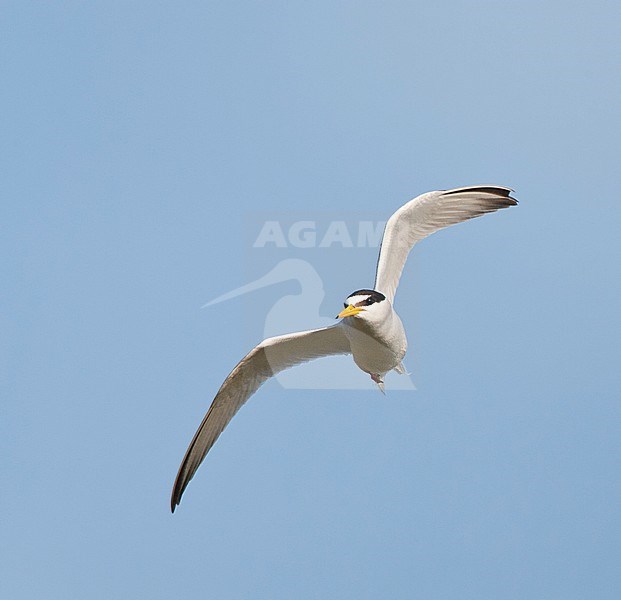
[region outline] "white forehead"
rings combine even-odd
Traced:
[[[354,305],[367,299],[372,295],[370,294],[363,294],[361,295],[351,296],[347,298],[347,302],[350,304]]]

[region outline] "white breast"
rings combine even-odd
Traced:
[[[366,373],[383,375],[398,366],[402,360],[407,350],[407,341],[401,320],[392,309],[389,316],[380,323],[369,322],[363,318],[352,318],[344,319],[342,323],[346,334],[350,342],[354,363]]]

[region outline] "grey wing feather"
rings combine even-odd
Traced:
[[[201,424],[195,434],[183,459],[176,478],[171,497],[171,507],[172,513],[180,502],[183,493],[201,463],[222,432],[239,409],[258,389],[269,378],[283,370],[301,363],[324,356],[350,353],[350,344],[340,325],[332,327],[302,332],[266,339],[246,355],[237,365],[222,384]]]
[[[410,201],[395,212],[388,221],[385,228],[379,255],[376,276],[375,289],[383,293],[392,303],[408,254],[415,243],[441,229],[496,210],[516,205],[518,201],[510,196],[511,189],[498,186],[475,186],[442,191],[435,191],[424,194]]]

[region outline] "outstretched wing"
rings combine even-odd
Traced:
[[[206,455],[235,414],[263,383],[275,374],[301,363],[324,356],[351,353],[350,344],[340,325],[327,328],[300,332],[266,339],[246,355],[237,365],[222,384],[185,454],[176,478],[171,497],[171,508],[173,512],[180,502],[182,494]]]
[[[443,228],[478,216],[517,204],[517,200],[510,196],[512,189],[496,186],[475,186],[442,191],[435,191],[423,194],[410,201],[395,212],[388,221],[385,228],[379,255],[374,289],[383,293],[392,303],[409,252],[415,243]]]

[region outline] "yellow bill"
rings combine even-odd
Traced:
[[[350,317],[356,315],[365,310],[365,309],[360,307],[356,307],[352,305],[349,305],[349,306],[339,313],[336,318],[345,318]]]

